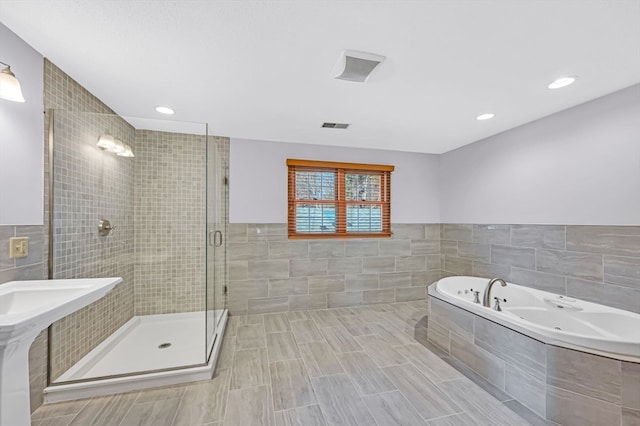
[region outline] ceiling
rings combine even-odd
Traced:
[[[172,120],[208,122],[210,133],[241,138],[432,153],[442,153],[640,82],[640,0],[555,0],[331,1],[327,0],[261,1],[132,1],[0,0],[0,21],[123,116],[161,117],[153,110],[156,105],[169,105],[177,111]],[[366,84],[333,79],[332,71],[345,48],[387,56]],[[559,90],[546,89],[551,80],[567,75],[580,76],[575,84]],[[350,123],[348,130],[320,128],[324,121]],[[492,120],[478,121],[474,117],[487,111],[497,114]]]

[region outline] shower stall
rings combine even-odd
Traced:
[[[51,402],[211,378],[226,323],[228,192],[229,138],[209,136],[207,124],[124,117],[116,115],[56,110],[48,110],[49,236],[49,278],[122,277],[124,281],[103,299],[53,324],[49,330],[49,385],[45,390],[45,400]]]

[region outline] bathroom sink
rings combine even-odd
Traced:
[[[121,282],[121,277],[111,278],[17,281],[0,284],[0,426],[9,425],[30,425],[28,357],[29,348],[37,335],[52,323],[88,305],[106,295],[117,284]]]

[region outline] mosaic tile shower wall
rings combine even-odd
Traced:
[[[206,148],[204,136],[143,130],[137,130],[136,136],[135,205],[135,315],[142,315],[197,311],[205,309],[205,220]]]
[[[51,380],[55,379],[133,316],[134,192],[133,184],[135,159],[120,157],[101,151],[96,145],[99,136],[107,132],[131,145],[135,143],[135,130],[85,89],[50,62],[45,61],[45,108],[54,108],[54,236],[54,278],[71,278],[121,276],[124,280],[110,294],[95,303],[53,324],[51,328],[50,356]],[[98,219],[107,219],[118,228],[108,237],[100,237],[97,232]]]

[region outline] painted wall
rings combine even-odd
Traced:
[[[451,223],[554,224],[629,225],[640,225],[640,84],[522,126],[444,154],[440,156],[440,197],[442,222]]]
[[[43,57],[0,22],[0,39],[2,43],[0,54],[0,61],[9,64],[13,72],[20,81],[25,102],[21,103],[0,99],[0,225],[43,225],[43,145],[44,141],[43,94]]]
[[[287,174],[286,159],[291,158],[315,160],[385,164],[395,165],[395,170],[392,175],[392,223],[440,223],[438,192],[438,155],[401,152],[272,142],[231,138],[230,147],[230,223],[287,223]]]

